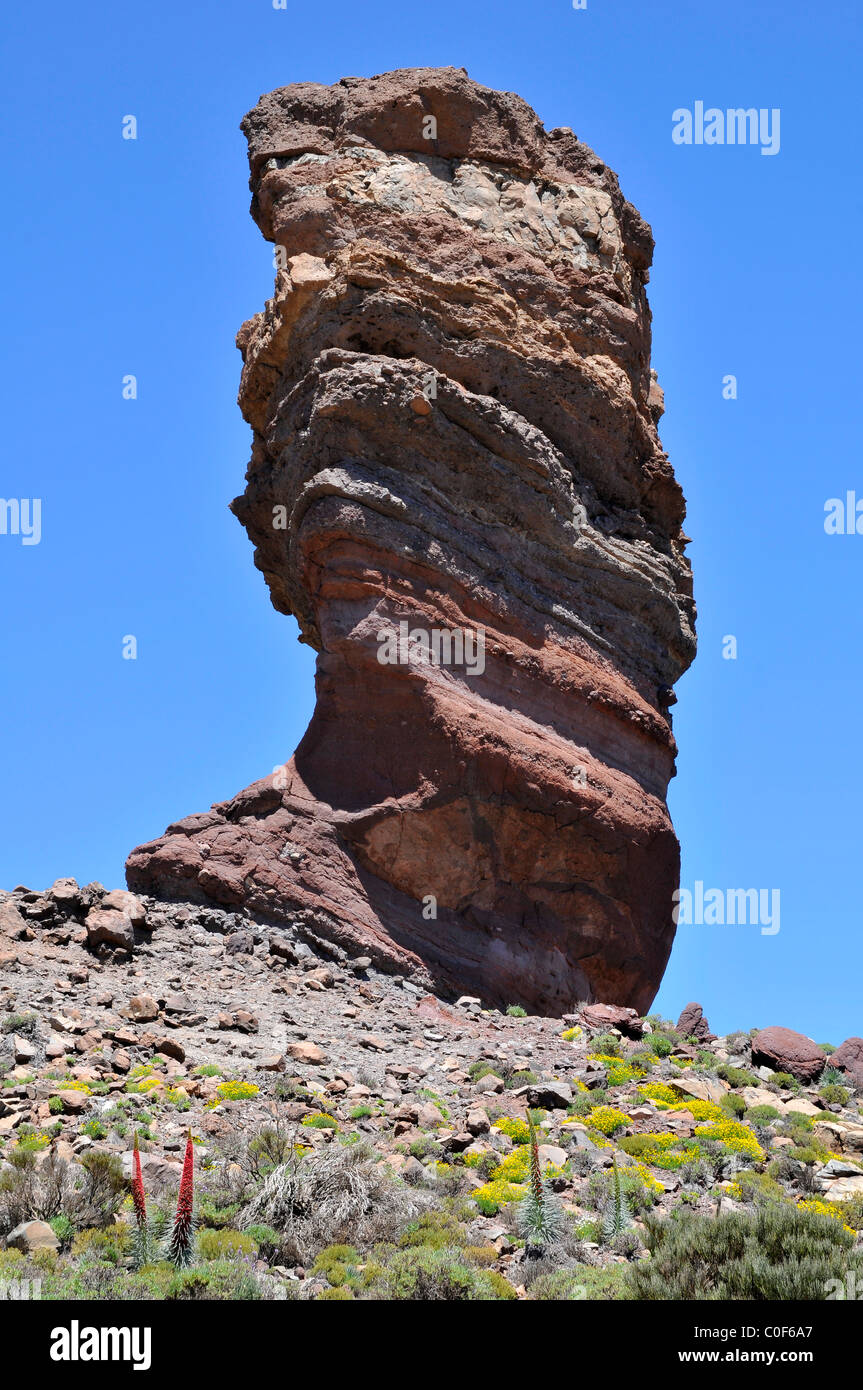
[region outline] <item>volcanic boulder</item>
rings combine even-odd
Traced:
[[[859,1089],[863,1089],[863,1038],[853,1036],[846,1039],[829,1058],[829,1064],[833,1067],[846,1072],[853,1085]]]
[[[808,1084],[817,1080],[824,1068],[827,1060],[819,1046],[811,1039],[790,1029],[778,1026],[771,1026],[758,1032],[752,1040],[751,1051],[753,1064],[769,1067],[778,1072],[785,1072]]]
[[[696,1002],[689,1002],[681,1012],[676,1025],[676,1031],[684,1038],[693,1037],[699,1042],[709,1042],[715,1040],[715,1035],[711,1033],[707,1018],[704,1016],[702,1006]]]
[[[676,756],[668,710],[675,682],[694,657],[694,607],[682,525],[685,502],[656,434],[663,398],[650,367],[650,317],[645,290],[652,251],[651,230],[621,195],[615,175],[566,128],[547,131],[522,99],[472,83],[462,69],[411,69],[325,86],[305,82],[269,93],[246,118],[255,221],[276,247],[275,295],[237,336],[244,359],[239,403],[254,432],[245,491],[232,505],[249,534],[276,609],[297,619],[301,639],[318,651],[315,714],[294,758],[229,801],[180,822],[130,855],[126,873],[131,889],[240,907],[266,923],[299,922],[347,950],[441,987],[560,1015],[591,999],[647,1010],[669,957],[680,855],[664,799]]]

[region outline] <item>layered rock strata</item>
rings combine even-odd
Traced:
[[[232,506],[251,538],[275,608],[296,618],[302,638],[317,650],[316,711],[294,758],[229,801],[180,822],[130,855],[126,873],[132,890],[237,907],[269,923],[303,921],[338,945],[437,986],[558,1015],[593,999],[646,1010],[660,981],[672,941],[679,852],[664,798],[676,755],[669,714],[673,685],[694,657],[694,607],[683,533],[684,501],[656,432],[663,398],[650,367],[650,317],[645,290],[652,251],[651,230],[621,195],[615,175],[567,129],[547,130],[519,97],[482,88],[457,69],[412,69],[324,86],[302,83],[267,94],[246,118],[255,220],[276,249],[275,295],[237,336],[244,360],[239,402],[255,436],[245,490]]]

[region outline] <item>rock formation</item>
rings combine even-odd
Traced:
[[[780,1026],[772,1026],[759,1031],[752,1040],[751,1051],[753,1065],[764,1066],[778,1072],[788,1074],[807,1084],[814,1083],[824,1069],[827,1059],[820,1047],[811,1039],[804,1035]]]
[[[232,505],[251,538],[275,608],[296,618],[302,638],[318,651],[315,715],[293,759],[229,801],[179,822],[128,858],[130,889],[229,906],[268,923],[300,921],[338,946],[437,986],[555,1014],[592,999],[646,1010],[659,984],[673,939],[672,903],[680,857],[664,798],[676,755],[668,711],[675,682],[694,656],[692,582],[684,551],[684,500],[656,434],[663,398],[650,367],[650,317],[645,291],[652,250],[651,230],[621,195],[615,175],[565,127],[546,132],[530,107],[451,68],[407,70],[325,86],[302,83],[267,94],[242,123],[249,142],[253,217],[277,250],[274,298],[239,331],[243,365],[239,404],[255,435],[245,491]]]
[[[709,1042],[715,1040],[715,1035],[711,1033],[708,1021],[703,1012],[702,1006],[696,1002],[689,1002],[681,1012],[676,1025],[676,1031],[684,1038],[694,1037],[700,1043]]]
[[[853,1036],[846,1039],[829,1058],[829,1065],[839,1070],[846,1072],[854,1085],[858,1087],[863,1086],[863,1038]]]

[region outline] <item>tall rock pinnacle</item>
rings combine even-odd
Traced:
[[[129,887],[156,895],[242,906],[264,923],[303,922],[321,937],[437,986],[559,1015],[584,999],[648,1008],[670,953],[680,854],[664,799],[676,756],[668,711],[672,686],[694,657],[692,578],[684,552],[684,501],[656,432],[663,399],[650,368],[650,316],[645,290],[652,250],[651,230],[621,195],[615,175],[567,129],[546,130],[521,98],[481,87],[459,69],[407,69],[333,85],[296,84],[265,95],[242,123],[249,142],[253,216],[280,259],[273,299],[239,331],[243,368],[239,403],[255,434],[245,490],[232,506],[251,538],[275,608],[294,617],[318,654],[315,715],[293,759],[227,802],[180,822],[128,857]]]

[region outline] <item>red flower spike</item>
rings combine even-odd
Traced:
[[[187,1140],[177,1208],[168,1254],[168,1258],[178,1267],[188,1266],[192,1260],[192,1252],[194,1228],[194,1150],[190,1129],[187,1133]]]

